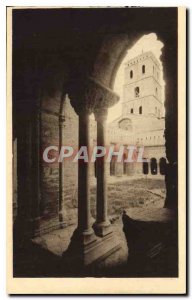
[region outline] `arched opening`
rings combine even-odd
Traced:
[[[140,93],[140,89],[137,85],[137,88],[136,86],[134,90],[135,92],[135,97],[139,97]]]
[[[116,174],[116,159],[113,155],[110,163],[110,176],[115,176]]]
[[[162,157],[161,159],[160,157],[159,164],[159,170],[161,175],[165,175],[166,173],[167,165],[166,158]]]
[[[156,158],[151,158],[150,163],[150,167],[151,173],[152,175],[156,175],[157,173],[157,162]]]
[[[143,164],[143,173],[144,175],[148,175],[149,173],[149,163],[146,161],[144,161]]]
[[[143,157],[159,157],[159,153],[165,154],[165,140],[156,138],[159,134],[164,132],[165,124],[158,121],[159,110],[163,109],[164,95],[163,67],[160,57],[163,46],[162,42],[158,40],[156,34],[150,34],[140,38],[146,39],[145,47],[140,41],[137,47],[129,50],[127,55],[122,62],[117,73],[114,84],[114,90],[120,95],[121,111],[119,104],[109,110],[109,116],[112,120],[110,124],[115,128],[120,128],[116,135],[116,141],[120,144],[125,142],[131,145],[136,145],[135,154],[133,156],[133,161],[122,164],[122,174],[127,173],[129,179],[137,192],[139,182],[144,190],[146,188],[151,191],[150,197],[154,198],[154,202],[151,200],[152,205],[164,206],[165,196],[165,182],[164,178],[151,176],[158,174],[158,167],[157,160],[140,162],[134,161],[140,150],[140,147],[144,147]],[[161,97],[162,106],[156,96],[157,88],[161,89],[157,84],[157,70],[159,74],[159,79],[163,87],[159,96]],[[128,112],[132,122],[131,126],[133,131],[127,131],[128,121],[125,121]],[[153,193],[153,189],[158,189],[163,196],[159,204],[159,197]],[[130,79],[130,74],[134,68],[134,77],[138,79],[134,84]],[[156,44],[157,48],[150,49],[149,44],[149,38],[152,38],[154,45]],[[122,183],[122,194],[124,194],[124,189],[129,191],[128,186],[126,182],[124,187]],[[141,76],[146,73],[146,65],[149,79]],[[145,191],[138,197],[144,199]],[[135,193],[131,198],[138,199]],[[138,114],[130,116],[135,112]],[[141,103],[139,98],[143,98]],[[140,201],[144,203],[145,199]],[[116,121],[116,116],[119,116]],[[129,206],[128,202],[125,203]],[[136,207],[137,199],[135,204]],[[159,186],[157,186],[157,181]]]
[[[123,173],[124,175],[128,175],[128,163],[126,162],[127,158],[127,152],[125,149],[123,156]],[[125,147],[126,150],[127,146],[127,144]]]
[[[80,56],[77,50],[73,61],[71,54],[84,45],[84,40],[80,37],[71,44],[66,43],[69,48],[64,43],[58,55],[60,61],[62,52],[66,54],[70,52],[66,68],[64,61],[57,65],[56,71],[60,66],[67,73],[52,72],[52,74],[59,74],[60,80],[54,77],[54,81],[57,85],[51,95],[44,94],[42,88],[42,103],[34,103],[35,97],[31,97],[33,106],[27,117],[31,117],[24,124],[28,126],[24,134],[26,139],[23,144],[27,154],[23,153],[24,162],[22,171],[19,178],[23,177],[24,181],[20,180],[20,191],[22,182],[27,183],[23,186],[24,192],[20,207],[20,211],[29,207],[26,215],[24,210],[22,216],[27,216],[34,235],[65,227],[70,224],[79,226],[77,232],[80,236],[79,240],[84,242],[89,232],[94,235],[89,209],[98,222],[109,225],[104,218],[111,220],[111,216],[119,214],[122,208],[149,207],[156,199],[154,193],[151,197],[147,189],[154,188],[154,182],[148,180],[146,188],[146,182],[141,175],[143,165],[140,161],[139,169],[136,159],[141,145],[147,147],[147,152],[139,156],[155,157],[156,146],[159,146],[158,151],[162,151],[158,157],[164,157],[163,143],[159,145],[153,145],[154,139],[150,139],[152,144],[145,144],[148,120],[152,121],[152,129],[156,128],[156,120],[154,116],[154,107],[148,98],[142,105],[146,105],[147,109],[142,111],[142,117],[138,113],[142,95],[146,90],[137,82],[131,87],[129,81],[133,76],[134,69],[134,80],[136,75],[133,65],[138,65],[138,75],[142,76],[141,68],[143,61],[150,60],[150,68],[146,68],[152,82],[156,75],[153,64],[158,65],[155,59],[150,59],[151,52],[156,50],[147,48],[131,51],[130,46],[128,56],[125,67],[125,78],[121,79],[121,90],[126,85],[125,98],[121,97],[119,114],[116,106],[113,110],[115,118],[109,119],[111,101],[117,98],[113,91],[113,83],[117,68],[125,53],[125,45],[138,38],[139,34],[132,33],[130,40],[121,36],[109,37],[106,31],[106,39],[102,36],[102,44],[97,30],[96,34],[88,35],[89,41],[80,51]],[[68,142],[69,146],[74,143],[75,152],[78,148],[78,143],[93,146],[97,143],[105,144],[107,135],[109,144],[135,146],[131,161],[127,164],[127,171],[133,178],[123,182],[120,178],[125,171],[126,162],[118,164],[118,172],[116,172],[116,156],[112,156],[111,162],[107,164],[101,164],[101,168],[96,168],[95,162],[89,167],[87,163],[82,167],[79,162],[78,168],[79,172],[66,161],[64,165],[59,162],[54,165],[44,166],[39,155],[42,150],[42,146],[56,142],[60,146]],[[62,112],[60,104],[66,92],[69,93],[70,102]],[[35,69],[39,65],[35,72],[31,71],[22,74],[33,74],[35,79],[41,66],[40,62],[35,60]],[[88,59],[86,45],[95,45],[94,49],[90,49],[90,55]],[[106,182],[108,182],[108,208],[106,200]],[[76,78],[73,82],[74,70],[79,67]],[[96,192],[95,176],[97,172],[98,187]],[[101,240],[106,233],[102,231],[98,234]],[[55,46],[51,56],[55,62]],[[45,51],[36,57],[44,58]],[[159,42],[153,37],[152,42],[147,44],[154,45],[153,41]],[[89,113],[94,111],[95,115],[92,119]],[[78,249],[84,249],[85,244],[82,243]],[[108,115],[107,123],[105,113],[108,108]],[[37,143],[33,143],[33,137],[37,138]],[[80,254],[83,258],[88,252],[85,252]],[[153,197],[151,203],[147,202],[149,198]],[[96,209],[95,205],[98,199],[100,200]],[[101,211],[99,220],[97,209]],[[106,172],[101,173],[107,165]],[[53,89],[47,85],[48,91]],[[30,192],[25,194],[28,187]],[[118,181],[114,178],[118,174]],[[113,175],[112,181],[108,178]],[[99,250],[106,249],[101,246]],[[79,60],[84,63],[79,65]],[[49,63],[44,76],[49,68]],[[152,137],[157,133],[151,133]],[[30,112],[35,110],[34,115]],[[129,116],[125,117],[127,111]],[[24,167],[28,168],[26,173]],[[74,39],[71,34],[70,39]],[[62,43],[62,38],[58,44]],[[161,57],[157,55],[157,60]]]
[[[133,128],[132,127],[132,120],[128,118],[126,118],[122,119],[119,123],[119,128],[123,130],[125,130],[129,132],[131,132]]]

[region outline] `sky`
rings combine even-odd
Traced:
[[[132,48],[127,50],[127,53],[120,66],[116,76],[114,87],[114,91],[120,96],[120,100],[119,101],[116,105],[109,109],[108,114],[107,122],[111,122],[112,121],[121,115],[122,108],[121,104],[123,95],[124,73],[124,64],[129,60],[139,55],[143,52],[152,51],[155,56],[160,63],[162,69],[162,64],[160,60],[161,53],[162,53],[163,44],[159,39],[158,41],[157,36],[155,33],[151,33],[147,35],[145,35],[138,40]],[[164,87],[165,83],[161,77],[161,82],[164,89]]]

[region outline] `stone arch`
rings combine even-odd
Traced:
[[[177,102],[173,101],[177,98],[177,89],[174,88],[177,86],[177,53],[175,50],[177,47],[177,38],[173,33],[173,36],[168,38],[168,35],[159,30],[159,29],[153,31],[155,32],[158,38],[164,45],[162,52],[161,59],[163,67],[163,78],[166,82],[165,93],[165,100],[164,105],[166,110],[165,125],[165,138],[166,156],[169,166],[169,175],[166,176],[166,198],[165,207],[173,207],[177,206],[177,202],[173,203],[173,198],[177,199],[177,171],[176,167],[177,163],[178,148],[176,136],[177,136]],[[119,67],[126,54],[127,50],[133,46],[139,38],[140,38],[145,34],[150,34],[152,30],[145,31],[141,30],[139,32],[129,35],[125,34],[116,36],[116,35],[107,36],[104,40],[94,64],[94,70],[93,75],[99,78],[106,85],[113,89],[115,78]],[[104,70],[99,60],[101,59],[103,53],[108,56],[108,64]],[[175,196],[172,196],[173,192]]]
[[[132,124],[132,120],[128,118],[124,118],[120,120],[119,123],[119,128],[123,129],[127,131],[132,131],[133,129]]]
[[[132,47],[135,43],[144,33],[138,33],[133,36],[135,37],[130,38],[130,35],[126,34],[119,34],[109,35],[105,37],[102,43],[95,61],[93,68],[92,76],[113,90],[116,75],[119,68],[126,54],[128,49]],[[103,64],[104,60],[106,62]]]
[[[135,9],[131,10],[129,17],[124,15],[130,10],[125,10],[116,23],[112,22],[109,27],[107,23],[100,27],[100,22],[94,22],[93,30],[87,35],[81,34],[76,37],[70,35],[69,49],[65,44],[67,37],[61,30],[60,35],[56,27],[51,32],[57,32],[55,39],[56,43],[50,43],[50,36],[46,36],[48,43],[44,46],[44,34],[43,30],[38,34],[30,34],[23,45],[37,57],[31,59],[31,54],[25,58],[26,64],[30,64],[28,72],[20,72],[25,75],[30,74],[26,85],[22,80],[21,94],[17,95],[17,105],[16,112],[21,111],[28,113],[19,126],[24,128],[18,130],[20,140],[25,142],[19,144],[20,161],[18,165],[19,183],[19,189],[22,193],[19,200],[20,224],[25,231],[29,231],[28,236],[41,233],[44,229],[52,230],[62,225],[62,219],[60,203],[60,169],[58,163],[56,168],[51,170],[42,167],[39,154],[42,144],[49,134],[49,130],[55,128],[55,132],[51,132],[50,136],[59,136],[63,116],[62,109],[62,98],[66,93],[70,93],[70,102],[77,112],[79,106],[91,113],[99,105],[103,108],[115,104],[118,98],[113,91],[115,78],[119,67],[129,48],[144,34],[150,33],[153,27],[159,39],[165,44],[162,55],[164,77],[166,81],[166,128],[165,132],[166,144],[166,155],[168,159],[168,165],[166,177],[167,192],[166,207],[177,207],[177,138],[177,108],[176,104],[177,94],[177,56],[176,52],[177,44],[177,37],[171,22],[169,31],[168,21],[162,22],[162,14],[156,19],[157,14],[145,9],[140,11],[142,17],[139,23],[135,17]],[[38,57],[42,60],[46,54],[45,48],[50,50],[53,62],[58,55],[57,66],[49,68],[49,56],[47,60],[43,74],[36,68],[38,65],[40,70],[42,65],[37,63]],[[45,173],[50,173],[52,187],[46,189],[44,184],[48,178]],[[64,69],[66,60],[68,69],[67,80],[59,70]],[[47,128],[45,123],[50,123],[50,119],[54,119],[55,126]],[[35,84],[41,82],[40,94]],[[57,204],[53,207],[49,202],[50,198]],[[47,226],[46,222],[48,217],[47,210],[49,213],[50,221]],[[85,216],[85,206],[82,201],[82,210]],[[50,74],[48,82],[42,82],[46,77]],[[173,23],[177,13],[175,8]],[[30,49],[32,43],[36,51]],[[30,224],[28,229],[24,220]],[[45,212],[44,216],[40,215],[41,211]],[[79,34],[82,28],[79,23]],[[53,27],[55,22],[50,22]],[[84,219],[88,219],[88,213]],[[46,96],[44,89],[48,92]],[[20,114],[16,114],[18,119]],[[33,43],[30,41],[39,41]]]
[[[25,158],[26,162],[23,161],[23,157],[18,159],[22,162],[18,164],[18,174],[21,174],[19,181],[19,190],[22,190],[22,194],[19,201],[23,206],[26,199],[34,199],[32,211],[34,220],[39,218],[39,212],[43,211],[45,207],[44,196],[46,197],[46,191],[41,183],[42,179],[46,172],[40,164],[39,150],[43,142],[43,135],[48,133],[44,124],[45,119],[55,118],[57,125],[57,134],[59,137],[59,123],[62,122],[63,100],[66,94],[69,93],[72,106],[74,107],[80,104],[88,110],[95,108],[99,104],[104,107],[111,101],[111,105],[115,104],[118,98],[113,91],[115,78],[119,67],[129,48],[144,34],[151,32],[138,30],[139,33],[119,34],[107,35],[98,47],[98,50],[90,71],[85,68],[82,79],[78,78],[75,83],[72,79],[74,65],[69,72],[67,78],[62,75],[58,85],[55,79],[55,86],[47,89],[48,94],[43,93],[48,84],[42,83],[41,92],[39,96],[39,87],[30,98],[24,95],[23,99],[30,99],[30,106],[25,102],[25,108],[28,115],[26,115],[22,125],[25,132],[20,129],[20,135],[22,131],[24,136],[28,138],[28,130],[32,129],[30,139],[26,144]],[[175,207],[176,203],[173,203],[177,197],[177,138],[177,107],[174,100],[177,99],[177,89],[174,88],[177,86],[177,74],[174,47],[167,47],[173,43],[168,38],[168,34],[164,35],[163,32],[156,32],[159,39],[164,43],[164,47],[161,58],[163,65],[164,78],[166,79],[165,106],[167,112],[165,121],[166,123],[165,135],[166,143],[166,156],[168,160],[168,172],[166,176],[167,197],[166,202],[166,207]],[[58,192],[58,185],[55,190],[54,197],[55,202],[60,206],[59,198],[62,191]],[[24,176],[28,180],[32,174],[33,177],[31,185],[29,189],[27,184],[22,184]],[[59,183],[60,172],[58,167],[54,170],[55,177]],[[33,166],[37,167],[34,172],[28,165],[28,160],[33,162]],[[23,109],[24,100],[19,103],[17,109]],[[30,144],[33,137],[37,138],[37,142]],[[89,98],[94,99],[94,104],[89,102]],[[58,211],[56,207],[54,214],[58,218],[56,214]],[[39,77],[46,77],[46,71],[44,75]],[[19,149],[21,153],[24,149]],[[23,192],[23,187],[27,190]],[[29,144],[31,148],[27,148]],[[22,146],[19,143],[18,147]]]

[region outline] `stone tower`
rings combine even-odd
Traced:
[[[122,115],[134,114],[135,115],[147,115],[156,117],[161,119],[162,115],[163,106],[162,99],[161,74],[160,64],[155,57],[151,51],[142,54],[128,61],[125,66],[124,84],[123,91]]]

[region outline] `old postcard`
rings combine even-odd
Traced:
[[[7,293],[12,294],[186,294],[186,159],[185,155],[186,125],[186,57],[186,8],[168,7],[105,7],[7,7],[7,101],[8,155],[7,254]]]

